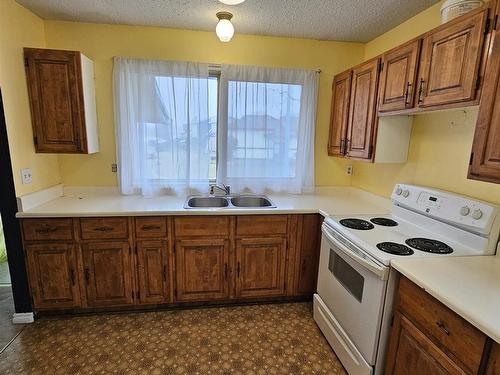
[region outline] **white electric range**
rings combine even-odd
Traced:
[[[374,215],[334,216],[325,219],[322,229],[323,234],[320,258],[317,292],[314,296],[314,319],[350,375],[361,375],[382,374],[392,315],[392,309],[398,274],[389,267],[391,259],[402,257],[474,256],[495,254],[500,234],[500,215],[498,206],[448,192],[418,186],[397,184],[392,195],[392,214],[379,216]]]

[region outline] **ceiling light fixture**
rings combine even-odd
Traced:
[[[232,19],[233,15],[228,12],[219,12],[215,14],[219,20],[219,21],[216,27],[216,33],[221,42],[229,42],[234,35],[235,30],[233,25],[230,20]]]
[[[246,0],[219,0],[219,2],[220,2],[227,5],[237,5],[242,3]]]

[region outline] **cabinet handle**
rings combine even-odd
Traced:
[[[439,321],[437,322],[436,323],[436,324],[439,328],[443,330],[446,335],[450,335],[450,331],[447,328],[444,322],[440,321]]]
[[[155,230],[159,230],[161,229],[160,226],[156,225],[145,225],[141,227],[141,230],[148,231]]]
[[[74,287],[75,285],[75,274],[73,269],[71,267],[70,272],[70,277],[71,283]]]
[[[90,272],[88,268],[85,268],[85,280],[87,284],[89,283],[90,279]]]
[[[228,265],[229,264],[225,263],[224,268],[224,277],[227,282],[228,274]]]
[[[57,228],[55,227],[46,227],[44,228],[36,229],[36,231],[37,233],[45,235],[53,232],[57,231]]]
[[[340,142],[340,152],[342,155],[345,148],[345,139],[341,139]]]
[[[163,267],[163,280],[166,281],[167,279],[167,267],[165,264]]]
[[[238,262],[237,265],[237,276],[239,279],[240,275],[240,262]]]
[[[405,106],[409,105],[410,103],[408,101],[410,90],[410,89],[412,86],[413,85],[409,82],[407,82],[407,84],[405,94]]]
[[[350,147],[349,145],[351,144],[351,140],[349,139],[348,138],[345,142],[345,150],[344,154],[348,155],[349,153],[349,147]]]
[[[97,227],[92,230],[96,231],[103,232],[108,232],[113,231],[113,227],[105,226],[101,227]]]
[[[418,94],[418,104],[422,103],[423,102],[422,95],[424,91],[423,87],[425,82],[423,78],[420,79],[420,84]]]

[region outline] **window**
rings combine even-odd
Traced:
[[[314,162],[313,147],[317,81],[316,72],[248,67],[222,66],[219,74],[210,72],[206,64],[138,60],[115,58],[114,74],[115,92],[115,114],[117,126],[117,147],[121,189],[124,194],[140,193],[147,195],[168,192],[206,192],[209,183],[219,182],[232,185],[233,191],[251,191],[274,190],[299,192],[312,185]],[[309,77],[312,85],[304,81],[304,76]]]

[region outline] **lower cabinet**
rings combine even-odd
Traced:
[[[263,297],[280,296],[285,294],[285,273],[286,251],[286,239],[282,237],[271,237],[265,238],[260,237],[258,238],[243,238],[237,240],[236,251],[236,297]]]
[[[134,300],[132,281],[131,249],[129,243],[124,241],[110,241],[106,242],[86,243],[82,245],[82,253],[84,269],[84,278],[86,287],[87,301],[88,306],[96,307],[126,305],[133,304]]]
[[[175,260],[176,282],[175,301],[202,301],[226,299],[229,298],[228,268],[229,256],[229,240],[225,239],[195,239],[191,240],[177,240],[175,246]]]
[[[75,246],[72,244],[58,243],[46,243],[42,244],[32,244],[25,247],[29,278],[33,300],[34,309],[57,309],[79,307],[81,302],[77,274],[77,267],[75,253]]]
[[[486,375],[500,375],[500,344],[498,343],[494,343],[491,351],[489,359],[487,363],[486,371]]]
[[[457,374],[463,375],[465,373],[453,362],[423,333],[417,328],[401,313],[397,312],[394,317],[391,339],[391,344],[387,361],[386,374],[401,375],[413,375],[432,374],[436,375]]]
[[[169,289],[168,254],[167,241],[156,241],[139,241],[137,244],[137,270],[139,291],[138,296],[139,303],[144,304],[166,303],[170,302],[169,297]]]

